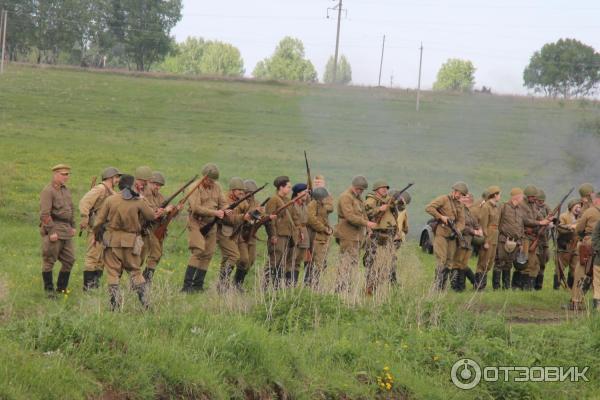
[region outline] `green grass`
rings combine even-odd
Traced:
[[[48,301],[41,290],[38,221],[38,193],[50,178],[49,167],[63,161],[74,167],[70,185],[76,202],[88,188],[91,177],[110,164],[127,172],[144,163],[165,173],[167,194],[211,160],[220,166],[224,183],[232,175],[269,183],[276,175],[287,174],[295,181],[305,180],[302,149],[309,152],[313,173],[324,173],[335,196],[345,188],[353,175],[364,172],[371,181],[383,176],[399,188],[409,181],[416,181],[410,210],[413,235],[425,219],[423,206],[457,179],[466,180],[477,193],[492,182],[506,189],[531,182],[542,185],[552,201],[571,186],[594,179],[596,137],[584,127],[599,114],[598,103],[560,102],[479,95],[425,94],[420,114],[414,113],[414,93],[378,89],[321,87],[284,84],[157,79],[10,65],[0,85],[0,398],[15,399],[163,398],[252,399],[282,398],[427,399],[593,398],[598,395],[600,372],[594,368],[600,344],[600,319],[590,312],[576,317],[559,309],[568,299],[567,292],[550,290],[551,264],[543,292],[430,293],[433,259],[411,245],[401,250],[400,285],[379,299],[347,298],[298,290],[264,297],[253,290],[254,277],[250,277],[245,295],[219,298],[213,289],[199,296],[184,296],[178,293],[187,259],[186,238],[178,237],[184,220],[174,222],[154,287],[152,312],[142,313],[133,294],[127,292],[123,313],[108,313],[106,289],[87,295],[80,291],[84,242],[77,239],[78,261],[73,272],[71,295]],[[465,356],[487,365],[592,365],[589,383],[483,383],[471,391],[460,391],[449,382],[452,363]],[[387,365],[395,381],[391,392],[381,393],[375,381]],[[209,284],[213,284],[218,254],[209,273]],[[261,243],[257,267],[261,266],[265,251]],[[331,250],[332,266],[338,250]]]

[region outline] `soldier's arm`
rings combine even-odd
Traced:
[[[408,234],[409,230],[409,225],[408,214],[406,210],[404,210],[403,213],[404,213],[404,217],[402,229],[405,234]]]
[[[374,220],[378,213],[378,209],[377,206],[376,201],[373,197],[368,197],[365,201],[365,210],[367,214],[369,220]]]
[[[353,209],[352,199],[347,197],[342,197],[339,201],[339,206],[342,211],[345,219],[352,225],[359,227],[366,227],[369,221],[360,214],[355,212],[354,207]]]
[[[425,209],[425,211],[437,220],[441,220],[442,214],[437,210],[440,208],[444,205],[447,200],[446,196],[440,196],[430,202]]]
[[[277,198],[273,195],[266,204],[265,207],[265,211],[266,215],[272,215],[277,211],[278,205]],[[266,230],[269,237],[273,236],[277,236],[277,225],[276,220],[275,220],[268,223],[270,227],[269,228],[265,227]]]
[[[109,204],[111,203],[111,199],[109,197],[103,204],[97,214],[95,219],[94,220],[93,230],[95,235],[100,228],[107,220],[107,218],[109,210]]]
[[[152,221],[156,219],[155,214],[155,210],[154,210],[149,206],[147,202],[142,199],[143,200],[139,202],[139,209],[140,213],[144,219],[148,221]]]
[[[201,217],[211,217],[216,216],[217,210],[208,207],[204,207],[201,203],[199,197],[199,188],[195,194],[190,197],[189,206],[190,204],[190,210],[192,213]]]
[[[49,190],[42,190],[40,197],[40,223],[44,230],[48,235],[52,234],[54,224],[51,216],[52,204],[52,192]]]
[[[79,210],[81,218],[81,223],[87,225],[89,221],[89,215],[101,194],[104,189],[98,185],[93,188],[84,195],[79,202]]]
[[[490,213],[489,215],[489,209],[487,206],[483,206],[481,210],[479,220],[484,237],[487,238],[489,234],[488,229]]]
[[[588,215],[587,210],[577,222],[575,230],[578,235],[582,235],[585,231],[585,226],[586,228],[588,217]]]
[[[598,253],[600,252],[600,223],[596,223],[593,229],[592,234],[592,245],[594,249],[595,252]]]
[[[334,200],[332,196],[330,194],[328,197],[323,200],[323,206],[324,206],[327,213],[332,213],[334,210]]]
[[[327,232],[327,226],[320,221],[317,215],[317,202],[314,200],[309,203],[308,208],[308,226],[314,231],[319,233],[323,233]]]

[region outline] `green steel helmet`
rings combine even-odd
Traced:
[[[486,191],[488,195],[486,198],[486,199],[491,197],[501,192],[501,190],[499,186],[494,185],[487,187]]]
[[[537,196],[538,190],[534,185],[530,185],[526,186],[523,192],[526,197],[533,197]]]
[[[117,176],[120,176],[121,174],[117,168],[112,167],[108,167],[102,172],[101,179],[104,180]]]
[[[473,236],[472,241],[473,244],[479,246],[483,245],[485,242],[485,238],[482,236]]]
[[[243,190],[244,192],[245,188],[244,181],[243,182],[242,178],[236,177],[232,177],[229,182],[229,189],[232,190]]]
[[[315,200],[319,201],[323,200],[329,196],[329,194],[326,188],[322,187],[318,187],[320,188],[315,188],[312,192],[312,196]]]
[[[411,204],[410,203],[412,199],[411,196],[408,192],[404,192],[403,194],[402,192],[401,198],[402,198],[405,205]]]
[[[460,192],[463,195],[467,195],[469,191],[467,184],[465,182],[459,181],[452,185],[452,190]]]
[[[257,190],[258,188],[256,181],[255,181],[251,179],[250,179],[243,181],[245,189],[243,189],[247,192],[252,192]]]
[[[135,174],[135,179],[148,181],[152,179],[152,175],[153,173],[151,168],[147,166],[141,166],[136,169]]]
[[[576,205],[581,204],[580,200],[574,199],[568,203],[568,210],[572,210]]]
[[[356,188],[358,188],[364,190],[368,189],[368,183],[367,178],[361,175],[356,175],[352,180],[352,186]]]
[[[161,172],[155,171],[154,171],[152,175],[152,179],[150,179],[150,182],[158,184],[164,186],[165,184],[165,180],[164,176]]]
[[[485,200],[487,200],[490,196],[490,195],[488,190],[484,190],[484,192],[482,192],[481,198]]]
[[[385,187],[389,190],[389,186],[386,180],[382,179],[375,181],[374,185],[373,183],[372,190],[374,191],[378,190],[380,188]]]
[[[590,183],[583,183],[579,188],[579,193],[581,197],[585,197],[589,196],[594,192],[594,188],[592,184]]]
[[[536,196],[538,200],[544,201],[546,200],[546,196],[544,191],[542,189],[538,189],[537,195]]]
[[[215,164],[211,163],[206,163],[203,167],[201,172],[203,176],[205,176],[213,180],[218,180],[219,178],[219,172],[218,168]]]

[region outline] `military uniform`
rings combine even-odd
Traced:
[[[557,263],[560,263],[563,273],[568,269],[567,285],[571,290],[573,285],[575,270],[579,262],[579,257],[577,251],[577,236],[571,226],[577,222],[576,216],[571,211],[566,211],[560,215],[557,229],[558,237],[556,242],[557,246]],[[554,275],[554,288],[558,289],[560,286],[559,267],[557,264]]]
[[[524,229],[523,212],[520,204],[515,205],[511,201],[507,201],[500,207],[500,217],[498,231],[497,255],[495,260],[494,269],[501,271],[502,285],[504,289],[510,288],[511,284],[510,273],[511,269],[523,243],[524,234]],[[519,276],[519,271],[515,271],[515,276],[514,283],[521,283],[516,280]],[[515,243],[514,247],[509,244]]]
[[[453,290],[457,291],[461,291],[465,290],[466,271],[468,268],[468,262],[472,253],[472,241],[476,231],[480,230],[480,224],[475,215],[471,211],[471,209],[463,205],[464,221],[465,219],[464,227],[461,232],[465,240],[465,244],[456,249],[454,257],[450,266],[450,283]]]
[[[592,244],[594,255],[592,271],[593,304],[594,309],[600,309],[600,224],[596,223],[594,226],[592,234]]]
[[[144,245],[141,257],[143,265],[145,261],[146,268],[144,271],[144,277],[147,281],[151,281],[155,270],[162,257],[163,249],[162,243],[154,234],[152,230],[153,226],[146,232],[142,232],[143,234]],[[151,209],[155,212],[161,208],[165,200],[164,196],[158,191],[155,194],[147,185],[143,198]]]
[[[440,221],[435,228],[433,248],[437,263],[435,279],[437,289],[444,289],[446,284],[447,276],[449,272],[449,268],[454,258],[457,247],[457,240],[450,227],[440,222],[443,215],[453,221],[457,230],[462,231],[465,226],[464,207],[459,201],[454,199],[451,195],[443,195],[436,198],[428,204],[425,211],[438,221]]]
[[[476,276],[477,288],[484,289],[487,283],[487,273],[491,268],[497,252],[499,233],[499,227],[501,215],[501,206],[492,200],[488,200],[482,207],[480,213],[480,223],[484,238],[484,243],[479,250],[478,263],[477,262]],[[502,270],[497,269],[497,274],[502,274]],[[488,248],[485,248],[486,244]]]
[[[266,269],[266,275],[267,283],[272,282],[274,288],[278,288],[281,281],[286,271],[292,271],[295,258],[295,245],[298,241],[299,237],[299,223],[297,214],[293,213],[291,209],[289,207],[277,215],[277,218],[271,222],[270,227],[268,248],[269,256],[269,264]],[[271,215],[275,213],[277,209],[283,206],[291,200],[287,196],[283,197],[278,194],[274,194],[265,205],[265,211],[267,215]],[[271,243],[271,238],[278,238],[275,244]]]
[[[51,182],[42,191],[40,195],[40,233],[42,241],[41,247],[42,257],[42,273],[45,290],[49,292],[54,291],[52,272],[55,262],[60,260],[61,268],[57,280],[56,291],[66,291],[70,275],[75,259],[74,245],[72,239],[75,229],[74,208],[70,191],[66,186]],[[54,167],[52,171],[65,170],[70,170],[69,166],[59,165]],[[57,237],[55,241],[50,239],[55,233]]]
[[[244,224],[241,229],[241,232],[238,236],[238,248],[240,255],[236,270],[244,271],[245,276],[255,263],[256,257],[256,237],[253,237],[250,233],[251,226],[248,224]],[[249,211],[255,210],[260,206],[253,196],[247,200]]]
[[[120,194],[109,197],[104,203],[98,214],[94,223],[94,231],[98,232],[106,222],[106,229],[102,239],[105,246],[104,255],[104,264],[106,268],[109,288],[111,307],[114,311],[121,306],[121,298],[119,290],[119,281],[124,269],[130,274],[134,289],[137,293],[143,305],[147,307],[146,287],[144,278],[141,269],[141,252],[143,245],[143,240],[141,236],[142,224],[147,220],[154,220],[155,214],[145,201],[130,192],[130,185],[122,190]],[[122,181],[128,180],[127,176],[123,176]],[[130,183],[133,184],[133,176]]]
[[[584,212],[577,222],[575,232],[580,239],[577,249],[577,253],[580,257],[585,251],[582,254],[582,246],[592,247],[592,234],[597,224],[600,220],[600,208],[593,205]],[[571,299],[572,303],[579,305],[583,302],[584,294],[580,286],[580,282],[585,276],[585,265],[580,265],[587,260],[580,259],[575,268],[574,281],[571,291]]]
[[[544,219],[539,209],[535,203],[531,203],[526,200],[521,205],[525,230],[524,228],[523,248],[528,254],[528,259],[527,266],[522,273],[522,277],[525,279],[523,288],[527,290],[534,289],[535,281],[540,271],[539,257],[537,255],[537,247],[533,253],[530,249],[531,244],[534,242],[538,234],[540,226],[539,221]]]
[[[294,286],[298,281],[299,273],[301,265],[303,265],[307,268],[311,258],[310,249],[311,245],[310,236],[308,228],[308,211],[307,206],[302,199],[302,204],[295,203],[291,208],[292,213],[295,214],[295,218],[298,222],[300,232],[301,232],[295,251],[295,259],[292,271],[287,271],[291,274],[288,278]]]
[[[313,287],[318,287],[320,277],[327,265],[327,256],[330,244],[330,241],[333,230],[329,223],[328,217],[330,212],[327,203],[323,200],[318,200],[314,198],[314,191],[313,198],[309,203],[307,212],[308,216],[307,225],[314,234],[312,242],[312,255],[311,266],[306,272],[305,283]]]
[[[549,230],[546,230],[544,234],[539,237],[536,253],[538,259],[539,267],[539,271],[536,277],[534,289],[536,290],[541,290],[543,287],[544,274],[546,265],[549,261]],[[539,213],[542,219],[546,219],[547,217],[551,215],[552,211],[546,204],[538,204]],[[545,194],[542,193],[545,199]]]

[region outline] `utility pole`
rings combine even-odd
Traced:
[[[394,80],[393,70],[392,73],[390,76],[390,88],[393,88],[393,78]]]
[[[342,1],[344,0],[340,0],[336,6],[327,9],[327,18],[329,18],[329,10],[337,11],[337,25],[336,42],[334,58],[333,79],[333,83],[336,83],[337,68],[339,51],[340,27],[341,29],[341,17],[342,11],[348,12],[342,8]]]
[[[381,56],[380,65],[378,82],[378,86],[381,86],[381,78],[383,61],[384,57],[385,41],[385,35],[383,35],[383,38]]]
[[[0,74],[2,74],[4,69],[5,48],[6,38],[7,16],[8,13],[7,10],[3,10],[3,14],[0,18],[3,21],[0,25],[1,31],[2,29],[2,33],[1,35],[2,41],[1,45],[2,45],[1,53],[0,58],[1,56],[0,63]]]
[[[416,106],[416,110],[418,113],[420,106],[420,98],[421,78],[422,65],[423,47],[422,43],[421,41],[420,52],[419,72],[418,77],[418,86],[417,93]]]

